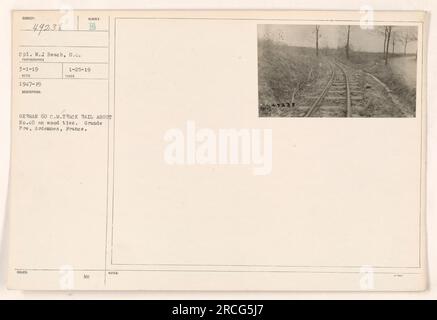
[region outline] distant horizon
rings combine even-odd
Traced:
[[[279,44],[293,48],[299,48],[316,50],[316,47],[304,46],[290,45],[283,42],[278,41],[274,41]],[[383,52],[381,51],[361,51],[350,48],[351,52],[356,52],[356,53],[360,52],[369,53],[379,54],[383,54]],[[337,48],[327,48],[330,50],[337,50],[341,51],[346,49],[343,47],[339,47]],[[407,52],[406,54],[407,56],[414,55],[417,53],[415,52]],[[322,53],[322,50],[326,50],[327,47],[319,47],[319,49]],[[395,50],[395,54],[398,55],[403,55],[403,52],[396,52]],[[391,50],[389,50],[390,55],[391,54]],[[263,40],[267,40],[265,39],[260,39]]]
[[[273,24],[269,25],[258,25],[258,39],[268,39],[294,47],[302,47],[315,49],[315,25],[298,25]],[[363,29],[359,26],[353,24],[350,31],[350,49],[356,52],[364,52],[383,53],[384,36],[381,25],[373,29]],[[332,49],[340,49],[345,47],[346,43],[346,25],[320,25],[319,34],[319,49],[327,48]],[[417,36],[417,27],[393,26],[392,36],[394,35],[396,40],[394,53],[400,54],[404,54],[404,46],[401,40],[406,33]],[[408,41],[406,54],[415,54],[417,49],[417,41],[413,40]],[[392,39],[389,46],[389,52],[392,53]]]

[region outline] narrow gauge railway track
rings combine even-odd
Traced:
[[[355,78],[351,81],[345,66],[337,62],[331,62],[331,68],[332,72],[329,80],[325,87],[322,91],[319,96],[317,96],[305,115],[305,117],[324,117],[328,116],[333,117],[352,117],[352,104],[351,89],[358,90],[360,86]]]
[[[328,75],[328,82],[309,85],[303,90],[297,93],[295,102],[291,101],[260,105],[260,112],[263,116],[296,117],[356,117],[360,115],[364,107],[365,77],[364,73],[360,70],[356,70],[336,60],[327,60],[329,64]]]

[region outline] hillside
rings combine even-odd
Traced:
[[[315,49],[300,47],[292,47],[267,40],[259,40],[258,47],[258,72],[259,100],[260,105],[266,105],[281,103],[291,102],[294,93],[298,94],[303,87],[315,81],[321,77],[326,77],[329,67],[326,62],[321,56],[317,57]]]

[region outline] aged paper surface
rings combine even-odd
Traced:
[[[9,287],[14,289],[63,290],[394,290],[422,290],[426,288],[424,216],[426,101],[424,77],[425,72],[426,16],[424,12],[376,12],[367,17],[355,12],[271,11],[13,11],[12,161],[9,203],[10,231]]]

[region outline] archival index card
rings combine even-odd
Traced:
[[[10,228],[9,287],[14,289],[53,290],[420,290],[426,289],[426,263],[424,230],[426,105],[425,84],[425,12],[412,12],[247,11],[13,11],[12,156],[9,206]]]

